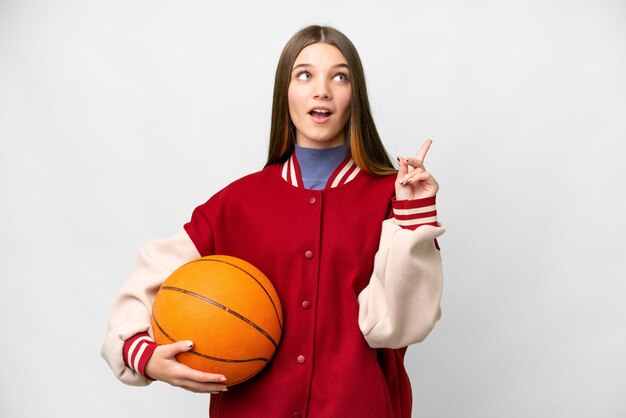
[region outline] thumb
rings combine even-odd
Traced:
[[[166,356],[171,357],[175,357],[177,354],[191,350],[193,347],[193,342],[189,340],[182,340],[184,341],[179,341],[175,343],[170,344],[165,347],[167,347]]]

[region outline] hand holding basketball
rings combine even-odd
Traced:
[[[155,342],[172,347],[170,352],[163,353],[163,361],[156,370],[166,372],[165,377],[179,378],[181,373],[189,379],[206,382],[204,373],[191,375],[181,369],[171,371],[167,368],[183,365],[197,371],[226,376],[225,385],[234,385],[249,379],[261,371],[272,359],[282,336],[283,322],[282,309],[278,295],[271,282],[258,268],[243,260],[232,256],[214,255],[194,260],[180,267],[167,278],[159,290],[153,303],[151,322]],[[190,340],[194,342],[193,350],[189,344]],[[179,346],[183,341],[188,344]]]
[[[397,157],[400,165],[397,178],[395,185],[396,197],[397,200],[408,200],[417,199],[435,196],[439,188],[437,181],[434,178],[424,167],[424,160],[429,148],[433,141],[428,138],[422,145],[414,158]]]
[[[213,393],[227,390],[225,383],[226,379],[223,375],[207,373],[195,370],[181,363],[176,360],[176,355],[191,349],[194,345],[189,341],[180,341],[176,343],[163,345],[156,348],[146,366],[145,371],[148,376],[153,379],[163,381],[172,385],[197,393]]]

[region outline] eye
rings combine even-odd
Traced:
[[[335,79],[342,82],[347,82],[348,80],[348,76],[344,73],[339,73],[335,75],[334,78]]]
[[[302,72],[297,73],[296,78],[299,80],[306,80],[310,79],[311,76],[309,72],[305,71],[300,71]]]

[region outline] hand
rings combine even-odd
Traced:
[[[396,200],[408,200],[424,198],[434,196],[439,189],[439,185],[431,174],[425,168],[423,164],[425,157],[433,140],[428,139],[422,145],[414,158],[397,157],[400,165],[395,185]]]
[[[216,393],[227,390],[225,383],[226,377],[222,375],[202,372],[191,368],[177,361],[176,356],[177,354],[191,350],[194,344],[190,341],[181,341],[171,344],[161,345],[156,348],[147,363],[145,369],[145,373],[153,379],[163,381],[172,385],[197,393]]]

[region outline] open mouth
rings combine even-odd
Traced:
[[[332,114],[332,113],[329,109],[321,108],[315,108],[310,111],[309,114],[316,122],[323,122],[329,118]]]

